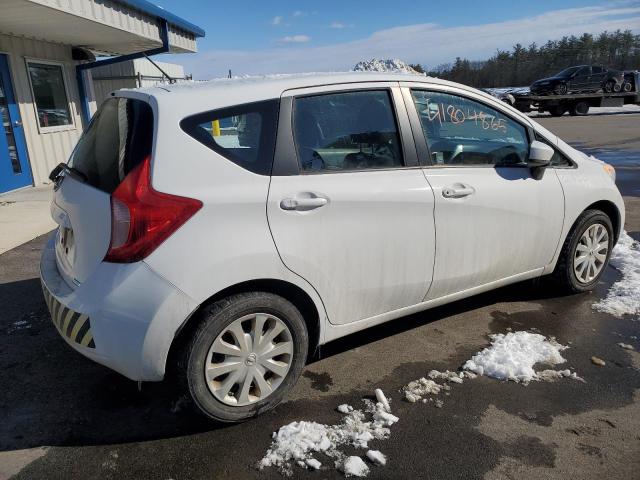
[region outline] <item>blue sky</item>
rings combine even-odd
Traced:
[[[454,1],[418,1],[396,0],[341,1],[329,0],[322,2],[301,1],[215,2],[208,0],[154,0],[157,4],[203,28],[208,35],[198,41],[198,54],[164,56],[160,59],[180,63],[199,80],[224,75],[230,67],[234,74],[286,73],[304,71],[347,70],[360,59],[393,57],[430,66],[451,61],[457,56],[478,59],[489,57],[498,48],[509,48],[517,42],[527,45],[533,41],[540,43],[569,34],[629,28],[640,34],[640,0],[602,1],[554,0],[518,1],[514,0]]]

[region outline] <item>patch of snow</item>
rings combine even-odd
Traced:
[[[626,344],[626,343],[621,342],[617,344],[620,347],[626,350],[634,350],[634,346],[630,344]]]
[[[551,382],[565,378],[571,378],[575,380],[585,381],[574,372],[572,372],[568,369],[562,370],[558,370],[546,369],[548,370],[538,371],[537,374],[538,380]]]
[[[317,453],[321,453],[336,459],[336,466],[342,469],[348,461],[349,475],[360,476],[356,474],[357,460],[345,460],[345,454],[341,451],[341,447],[348,446],[358,448],[367,449],[369,441],[387,439],[391,433],[389,427],[399,421],[398,417],[386,411],[385,407],[382,402],[375,402],[364,399],[365,408],[361,410],[352,408],[343,418],[341,422],[335,425],[328,425],[305,421],[293,422],[280,428],[273,436],[271,445],[264,457],[259,461],[258,468],[276,467],[284,474],[291,474],[293,465],[317,469],[314,465],[320,466],[320,462],[312,456]],[[345,404],[340,406],[350,407]]]
[[[402,73],[422,75],[407,64],[401,60],[395,59],[391,59],[381,60],[374,58],[370,60],[358,62],[353,69],[353,71],[385,72],[394,73]]]
[[[320,469],[322,463],[317,460],[312,458],[308,458],[305,460],[305,464],[310,468],[316,470]]]
[[[366,477],[369,472],[369,468],[361,458],[357,456],[350,456],[339,462],[339,469],[345,473],[345,476]]]
[[[353,407],[347,404],[342,404],[337,407],[337,410],[341,413],[347,414],[353,411],[354,410]]]
[[[612,315],[619,318],[625,315],[632,315],[636,318],[640,316],[640,271],[640,242],[636,241],[623,231],[611,254],[610,263],[613,267],[620,271],[622,275],[622,279],[614,283],[610,288],[605,298],[593,305],[595,310]]]
[[[446,386],[439,384],[432,380],[423,377],[411,382],[402,389],[406,400],[412,403],[419,401],[430,395],[438,395]]]
[[[391,411],[389,403],[387,399],[381,389],[377,388],[376,390],[375,388],[375,394],[377,401],[381,403],[387,413]]]
[[[387,464],[387,459],[385,455],[378,450],[368,450],[366,454],[366,455],[369,460],[375,464],[383,466]]]
[[[436,370],[431,370],[428,375],[430,379],[442,379],[450,382],[462,384],[465,376],[465,372],[456,372],[447,370],[444,372],[440,372]]]
[[[465,363],[463,368],[479,375],[485,375],[496,379],[527,383],[533,380],[545,380],[551,376],[546,369],[545,377],[540,377],[533,367],[537,364],[556,365],[566,362],[560,352],[568,348],[556,342],[553,338],[549,340],[542,335],[522,331],[491,335],[491,346],[478,353]]]

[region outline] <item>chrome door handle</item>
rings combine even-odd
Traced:
[[[443,197],[448,198],[462,198],[473,194],[475,191],[474,187],[464,185],[466,186],[462,186],[448,187],[443,189],[442,192]]]
[[[323,206],[328,203],[328,199],[323,197],[312,197],[310,198],[287,198],[283,199],[280,203],[280,207],[284,210],[289,210],[306,211],[315,209]]]

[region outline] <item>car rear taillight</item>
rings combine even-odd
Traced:
[[[110,246],[103,261],[118,263],[130,263],[142,260],[154,250],[202,207],[202,201],[155,191],[151,186],[150,173],[150,158],[146,157],[144,161],[130,172],[111,195],[111,211],[112,221]]]

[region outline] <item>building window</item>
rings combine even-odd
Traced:
[[[67,94],[65,86],[62,66],[57,64],[27,62],[28,70],[40,128],[44,129],[52,127],[61,127],[73,124]]]

